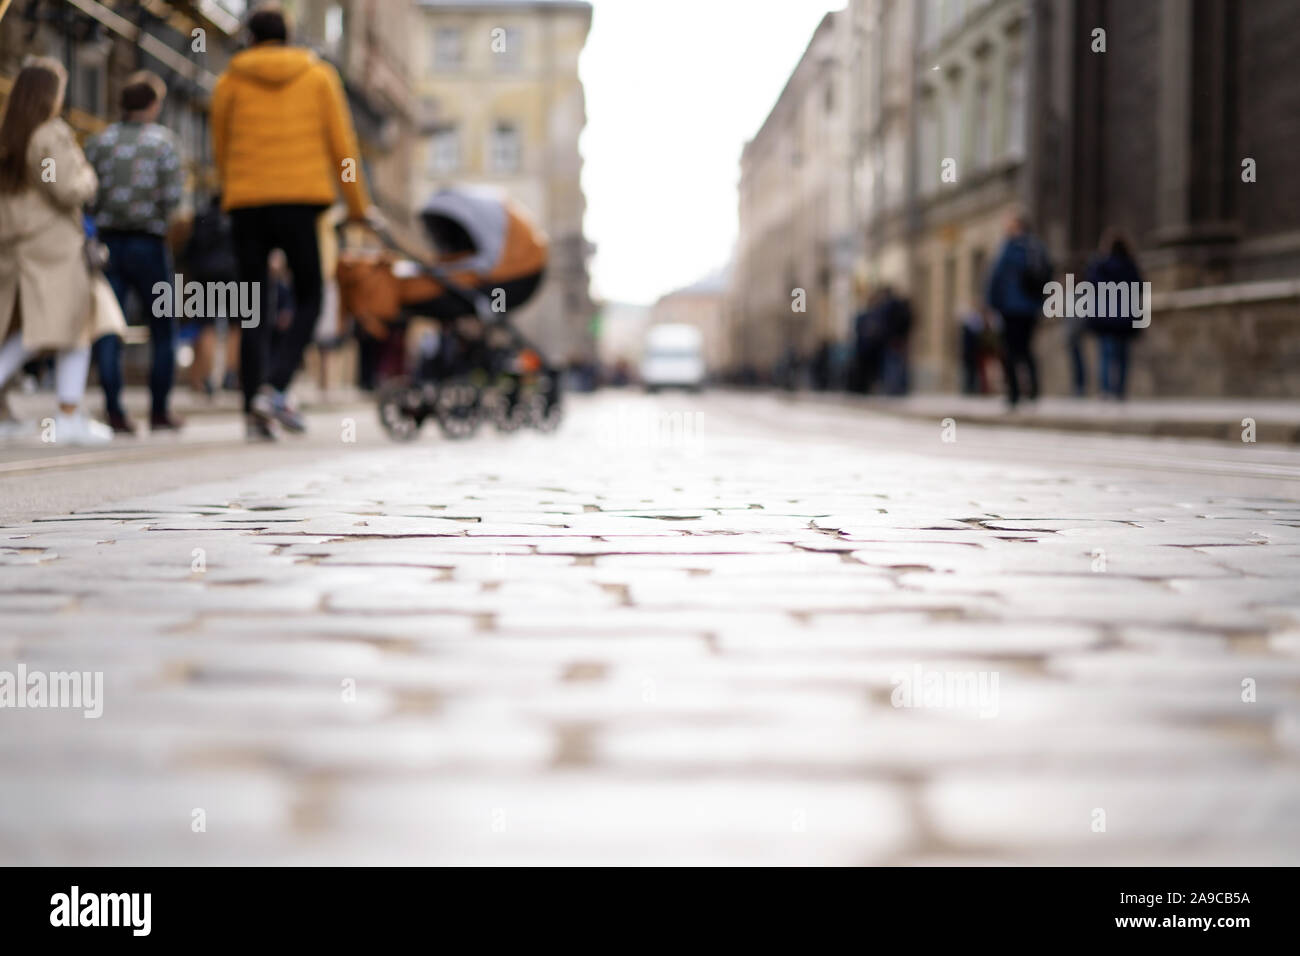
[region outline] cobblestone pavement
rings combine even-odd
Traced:
[[[667,863],[794,864],[1031,863],[1300,863],[1300,454],[1281,450],[926,425],[730,393],[700,397],[605,396],[579,403],[559,435],[483,436],[470,443],[324,444],[318,460],[250,472],[0,528],[0,672],[103,672],[102,717],[87,720],[82,709],[0,708],[0,860],[10,863]]]

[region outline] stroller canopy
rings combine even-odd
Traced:
[[[421,209],[420,216],[431,238],[446,233],[448,224],[465,235],[472,247],[468,256],[456,262],[456,269],[481,273],[490,273],[501,260],[505,247],[510,217],[507,210],[507,199],[503,194],[489,189],[459,187],[441,190],[432,196]]]

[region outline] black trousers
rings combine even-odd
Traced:
[[[324,207],[318,205],[285,204],[234,209],[231,213],[232,234],[240,282],[259,282],[262,296],[260,320],[257,326],[242,329],[240,374],[246,412],[250,410],[252,398],[264,383],[282,391],[287,389],[315,330],[322,303],[322,275],[316,222]],[[271,306],[271,284],[268,280],[268,257],[272,249],[283,250],[292,277],[295,306],[292,322],[272,348],[274,317]]]
[[[1027,395],[1030,400],[1035,400],[1039,393],[1038,372],[1032,348],[1032,339],[1039,318],[1035,315],[1023,316],[1005,315],[1003,319],[1003,359],[1009,402],[1014,405],[1020,400],[1021,392],[1018,370],[1023,367],[1027,377],[1026,385]]]

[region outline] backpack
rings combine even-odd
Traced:
[[[1053,267],[1045,245],[1035,236],[1026,236],[1024,241],[1025,255],[1025,266],[1020,278],[1021,288],[1025,295],[1035,301],[1041,301],[1044,297],[1043,287],[1053,278]]]
[[[195,215],[191,233],[184,250],[183,256],[188,270],[196,280],[206,282],[221,282],[237,280],[237,264],[234,252],[231,224],[229,218],[221,209],[219,201],[214,199],[209,205]]]

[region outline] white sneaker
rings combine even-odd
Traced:
[[[99,422],[89,419],[82,413],[67,415],[60,413],[55,417],[54,440],[55,444],[80,445],[103,445],[112,441],[113,433],[110,427]]]

